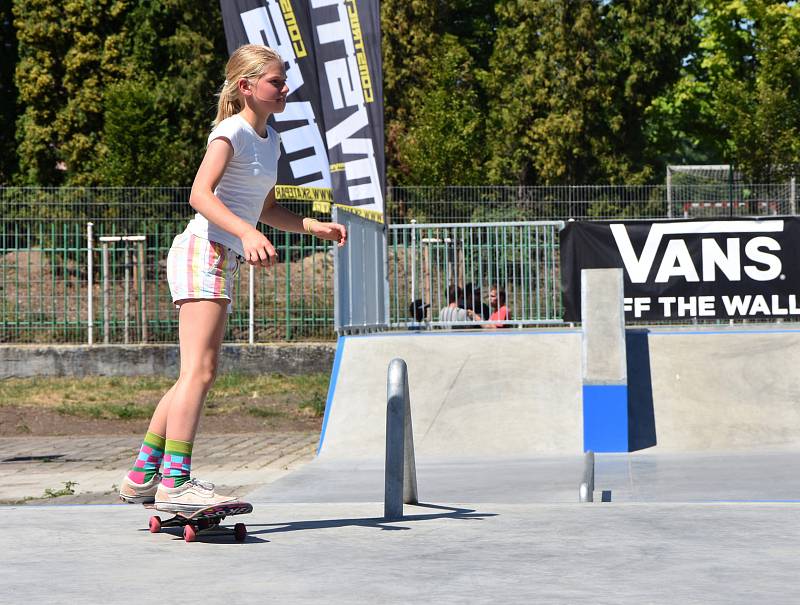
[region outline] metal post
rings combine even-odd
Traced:
[[[411,222],[411,288],[411,298],[412,302],[417,299],[416,286],[416,229],[414,226],[416,223],[416,219],[412,219]],[[424,310],[424,293],[420,298],[422,307]],[[414,309],[414,316],[412,321],[416,323],[416,306]]]
[[[93,345],[94,338],[93,331],[93,223],[88,221],[87,226],[87,314],[88,344]]]
[[[248,324],[249,334],[248,341],[250,345],[254,344],[254,309],[255,287],[254,288],[255,270],[254,265],[249,265],[249,282],[248,286],[249,300],[249,315]]]
[[[388,520],[403,518],[403,503],[418,504],[418,498],[412,424],[410,406],[407,367],[404,360],[395,357],[389,364],[387,383],[387,411],[386,436],[384,517]]]
[[[579,502],[584,503],[589,502],[593,502],[593,497],[595,478],[594,468],[595,464],[595,459],[594,452],[590,451],[587,451],[584,460],[584,468],[582,481],[579,487]]]
[[[141,307],[141,342],[145,343],[148,339],[147,313],[146,304],[145,254],[143,241],[137,242],[138,280],[139,295]]]
[[[730,203],[729,210],[729,216],[733,216],[734,212],[733,208],[734,202],[734,193],[733,189],[734,175],[734,167],[732,163],[728,169],[728,183]]]
[[[796,204],[796,177],[792,176],[790,179],[790,195],[791,215],[797,215]]]
[[[666,175],[666,184],[667,206],[667,217],[671,219],[673,215],[672,208],[672,179],[671,170],[668,165]]]
[[[104,344],[109,344],[110,340],[109,325],[110,321],[109,314],[109,278],[108,274],[109,266],[108,242],[102,242],[102,261],[103,283],[103,324]]]
[[[130,256],[129,249],[127,244],[123,244],[124,250],[124,299],[123,304],[124,322],[124,344],[129,344],[129,327],[130,287],[129,283],[130,271]]]

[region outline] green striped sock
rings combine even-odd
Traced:
[[[131,469],[128,474],[128,478],[135,483],[142,484],[149,482],[158,471],[163,459],[165,447],[165,438],[151,432],[147,432],[144,439],[137,457]]]
[[[166,488],[179,487],[188,481],[190,477],[191,464],[192,442],[189,442],[166,439],[165,452],[163,460],[163,474],[162,483]]]

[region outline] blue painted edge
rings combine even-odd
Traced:
[[[429,331],[425,330],[415,331],[385,332],[375,332],[367,334],[355,334],[346,336],[349,338],[365,338],[388,337],[396,338],[399,337],[412,337],[416,338],[453,336],[464,337],[475,336],[486,337],[509,336],[517,337],[534,335],[539,336],[573,334],[582,334],[582,330],[578,328],[555,328],[538,330],[533,329],[521,330],[508,329],[504,330],[484,330],[480,331],[472,330],[441,330]]]
[[[583,435],[584,451],[605,452],[629,452],[628,421],[628,388],[627,384],[617,385],[599,385],[583,384]]]
[[[692,335],[732,335],[755,334],[759,335],[768,334],[775,334],[798,333],[800,329],[788,329],[784,328],[778,329],[737,329],[716,330],[677,330],[673,331],[653,329],[648,330],[648,336],[669,336]],[[636,329],[635,325],[627,329]]]
[[[702,503],[709,504],[754,504],[777,503],[784,503],[791,504],[800,503],[800,500],[792,499],[775,499],[773,500],[766,499],[762,500],[713,500],[701,501]]]
[[[52,510],[58,508],[106,508],[117,509],[124,503],[120,502],[119,504],[115,503],[77,503],[45,504],[8,504],[0,505],[0,510],[10,510],[14,509],[21,510],[37,509],[42,510]]]
[[[322,427],[316,453],[318,455],[322,447],[335,392],[345,341],[350,336],[339,336],[330,379]]]

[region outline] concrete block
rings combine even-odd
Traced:
[[[583,362],[583,381],[588,384],[625,384],[627,380],[623,299],[623,273],[621,269],[593,269],[581,271],[581,283],[583,338],[582,358]]]
[[[0,378],[52,376],[86,376],[90,375],[115,376],[154,375],[177,376],[181,365],[178,344],[164,345],[0,345]],[[293,375],[322,372],[330,372],[335,352],[335,343],[293,343],[248,345],[230,344],[223,345],[220,360],[220,373],[266,374],[275,373]]]

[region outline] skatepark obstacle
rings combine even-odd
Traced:
[[[387,383],[386,449],[385,458],[385,483],[384,516],[387,520],[403,518],[403,503],[414,504],[418,503],[413,434],[409,393],[407,365],[403,359],[396,358],[391,360],[388,368]]]

